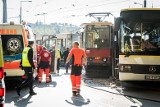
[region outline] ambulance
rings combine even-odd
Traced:
[[[20,68],[22,56],[22,52],[24,48],[28,45],[28,40],[31,39],[35,41],[35,40],[35,38],[31,28],[25,25],[19,24],[15,24],[12,22],[9,23],[11,24],[0,24],[0,33],[2,41],[3,54],[4,62],[4,67],[5,81],[12,80],[23,80],[21,79],[25,78],[25,71]],[[34,58],[35,63],[37,62],[36,47],[36,42],[35,42],[34,51]]]

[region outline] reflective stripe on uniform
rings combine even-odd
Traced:
[[[31,67],[31,63],[30,65],[28,58],[28,54],[30,47],[26,47],[26,49],[25,47],[22,53],[22,66],[25,67]]]
[[[77,84],[76,89],[80,89],[80,85],[78,85]]]
[[[72,87],[72,91],[77,91],[76,87]]]
[[[72,86],[72,91],[77,91],[76,87]]]

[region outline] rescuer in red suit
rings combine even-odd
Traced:
[[[50,72],[51,57],[51,56],[50,52],[45,48],[47,47],[43,47],[43,50],[41,51],[38,63],[40,65],[38,66],[39,68],[38,80],[40,84],[42,82],[42,78],[43,72],[45,69],[46,77],[46,83],[49,83],[51,81]]]
[[[86,54],[84,50],[80,48],[79,49],[79,44],[78,42],[74,42],[73,45],[73,47],[70,52],[66,61],[66,63],[67,65],[70,60],[72,57],[72,65],[70,79],[71,77],[72,86],[72,90],[73,96],[80,95],[81,78],[82,70],[82,64],[85,64],[85,66],[87,61],[86,56]]]

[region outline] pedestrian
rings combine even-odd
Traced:
[[[67,74],[68,72],[69,63],[65,64],[66,62],[66,60],[68,56],[69,52],[69,48],[66,48],[66,49],[63,53],[64,62],[66,71]]]
[[[54,69],[55,67],[54,68],[55,64],[55,45],[52,45],[50,50],[49,51],[51,55],[51,62],[50,71],[55,73]]]
[[[84,50],[79,48],[79,44],[78,42],[74,42],[73,45],[73,47],[70,52],[66,61],[66,63],[67,65],[70,60],[72,57],[72,61],[71,76],[70,74],[72,85],[72,90],[73,96],[74,96],[78,95],[79,97],[80,93],[81,80],[82,68],[82,64],[85,64],[86,65],[87,60],[86,55]]]
[[[30,91],[29,92],[29,93],[31,96],[34,95],[38,94],[34,92],[33,87],[33,79],[34,81],[33,76],[33,72],[35,68],[35,66],[33,60],[33,51],[32,46],[33,48],[34,41],[29,41],[28,45],[29,44],[26,48],[25,47],[22,53],[22,66],[25,72],[26,78],[23,82],[22,80],[22,83],[16,87],[17,94],[20,96],[20,92],[23,87],[28,86],[29,86]]]
[[[46,49],[47,48],[43,46],[43,50],[41,51],[38,63],[39,71],[38,78],[38,82],[41,83],[42,81],[43,71],[45,71],[46,75],[46,83],[52,82],[51,81],[50,69],[51,61],[51,56],[50,52]]]
[[[62,55],[60,50],[58,48],[57,50],[57,73],[59,73],[60,67],[60,62]]]

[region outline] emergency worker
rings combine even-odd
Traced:
[[[17,94],[20,96],[20,92],[23,87],[28,86],[29,86],[30,90],[30,92],[29,92],[31,96],[34,95],[38,94],[34,92],[33,87],[33,71],[35,68],[35,66],[33,60],[33,51],[32,46],[33,48],[34,41],[29,41],[28,45],[29,44],[26,48],[25,47],[22,53],[22,66],[25,72],[26,78],[23,82],[22,80],[22,83],[16,87]]]
[[[51,61],[50,72],[56,73],[56,71],[54,71],[55,66],[54,68],[55,64],[55,45],[52,45],[50,50],[49,51],[51,55]]]
[[[86,55],[85,51],[79,48],[79,44],[78,42],[74,42],[73,45],[73,47],[70,52],[66,61],[66,63],[67,65],[70,60],[72,57],[72,61],[71,74],[70,76],[72,84],[72,90],[73,96],[80,95],[81,78],[82,70],[82,64],[85,64],[86,66],[87,58],[86,60]]]
[[[69,52],[69,48],[66,48],[66,49],[63,54],[64,61],[64,65],[66,62],[66,60],[68,56]],[[66,73],[68,73],[68,69],[69,65],[68,63],[66,66],[65,64]]]
[[[50,72],[51,59],[51,55],[50,52],[45,48],[47,47],[43,47],[43,50],[41,51],[38,63],[40,65],[38,66],[39,68],[38,80],[40,84],[42,82],[42,78],[43,72],[45,69],[46,77],[46,83],[49,83],[51,81]]]
[[[60,67],[60,60],[62,56],[61,52],[58,48],[57,50],[57,73],[59,73]]]

